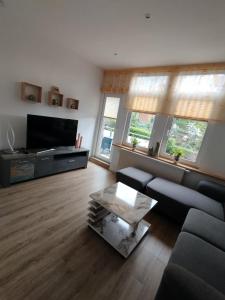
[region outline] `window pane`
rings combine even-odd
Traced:
[[[186,159],[193,162],[196,161],[198,153],[200,149],[201,145],[207,126],[207,122],[197,121],[178,118],[174,118],[172,126],[167,139],[166,148],[166,154],[174,155],[181,151],[181,158]]]
[[[114,137],[114,134],[116,123],[120,100],[120,98],[112,97],[107,97],[106,100],[103,115],[102,125],[99,138],[99,145],[97,153],[97,157],[98,156],[106,160],[109,160],[112,146],[112,142]]]
[[[128,132],[127,141],[129,143],[131,143],[132,137],[133,137],[137,138],[139,147],[143,147],[147,148],[148,146],[152,131],[155,116],[150,114],[134,112],[132,112],[131,117],[130,124]]]

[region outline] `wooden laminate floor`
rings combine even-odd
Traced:
[[[178,234],[178,228],[167,220],[157,215],[152,214],[146,218],[152,223],[151,230],[128,259],[123,258],[93,231],[87,227],[86,218],[89,197],[90,193],[113,183],[115,179],[112,173],[89,162],[89,168],[61,174],[15,185],[8,188],[0,188],[0,300],[67,300],[84,299],[99,300],[103,299],[112,300],[138,300],[153,299],[160,281],[164,269]]]

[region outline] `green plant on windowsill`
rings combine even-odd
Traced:
[[[173,152],[175,162],[176,164],[179,160],[181,156],[182,157],[184,154],[184,153],[183,149],[182,149],[178,147],[176,148],[175,148]]]
[[[131,140],[132,148],[133,152],[135,150],[137,145],[138,145],[139,142],[137,138],[136,137],[132,137]]]

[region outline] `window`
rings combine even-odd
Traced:
[[[136,112],[132,112],[130,116],[130,120],[127,132],[126,139],[126,143],[131,144],[132,142],[132,138],[136,138],[138,140],[138,144],[137,147],[148,148],[149,142],[152,132],[155,116],[151,114],[142,113]]]
[[[168,128],[167,135],[163,140],[161,154],[164,155],[169,155],[173,156],[181,152],[181,159],[183,159],[192,162],[196,162],[199,151],[203,140],[208,123],[203,121],[198,121],[180,118],[172,118]]]
[[[104,108],[99,131],[97,144],[96,155],[98,157],[106,161],[109,161],[111,152],[112,144],[114,136],[117,118],[118,110],[119,110],[120,98],[116,97],[110,97],[106,96],[104,104]]]

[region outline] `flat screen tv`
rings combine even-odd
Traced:
[[[77,132],[78,121],[76,120],[59,118],[43,116],[34,115],[28,114],[27,117],[27,146],[26,144],[27,149],[50,149],[55,147],[64,146],[71,146],[75,145],[75,141]]]

